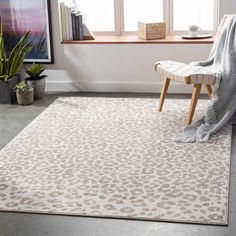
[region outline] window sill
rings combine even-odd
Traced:
[[[65,44],[212,44],[214,41],[214,37],[205,39],[182,39],[181,36],[168,36],[164,39],[148,40],[137,39],[139,38],[136,36],[96,36],[96,40],[64,40],[60,43]]]

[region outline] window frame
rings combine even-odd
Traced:
[[[125,35],[129,36],[127,35],[137,35],[137,32],[139,31],[125,31],[125,24],[124,19],[125,21],[124,12],[124,0],[117,0],[121,2],[122,12],[122,26],[120,34],[121,35],[125,36]],[[168,29],[168,33],[169,31],[169,23],[168,23],[169,21],[167,15],[168,17],[167,9],[168,11],[168,4],[167,4],[169,0],[162,0],[163,4],[163,21],[165,21]],[[137,21],[137,25],[138,27],[138,23]]]
[[[116,30],[112,31],[93,31],[94,35],[99,36],[116,36],[121,35],[120,32],[120,27],[121,27],[120,23],[122,19],[121,18],[120,11],[121,13],[122,9],[120,7],[119,1],[121,0],[113,0],[114,2],[114,25],[115,23],[114,28]],[[78,2],[78,0],[75,0],[77,4]]]
[[[114,2],[114,17],[115,27],[114,25],[115,30],[113,31],[94,31],[95,36],[96,35],[105,36],[120,36],[137,35],[137,31],[125,31],[124,12],[124,0],[113,0]],[[187,33],[187,29],[186,31],[174,31],[173,26],[173,11],[174,13],[173,4],[173,0],[163,0],[163,21],[165,21],[167,26],[167,35],[179,35]],[[217,30],[219,23],[219,0],[214,0],[214,26],[213,30],[205,30],[201,32],[206,33],[211,33],[213,34],[217,32]]]
[[[170,5],[169,8],[170,13],[169,16],[169,35],[179,35],[186,34],[188,32],[187,30],[183,31],[178,30],[174,30],[174,15],[173,0],[168,0]],[[213,26],[213,30],[203,30],[200,32],[204,33],[208,33],[215,34],[217,31],[219,23],[219,0],[214,0],[214,7]]]

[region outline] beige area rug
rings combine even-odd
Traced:
[[[157,99],[105,98],[92,98],[70,97],[57,100],[39,116],[0,152],[0,211],[13,211],[88,216],[92,216],[180,222],[227,225],[231,142],[231,126],[226,127],[211,139],[209,143],[200,143],[186,144],[174,142],[175,136],[183,129],[190,100],[167,100],[162,114],[157,112]],[[200,118],[208,101],[200,100],[195,118]]]

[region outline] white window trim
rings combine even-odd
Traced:
[[[167,26],[166,31],[167,35],[170,35],[170,29],[171,31],[170,24],[171,15],[170,6],[170,0],[163,0],[163,21],[167,22],[166,23],[166,28]]]
[[[122,35],[124,31],[124,1],[122,0],[114,0],[115,2],[116,7],[117,5],[117,13],[115,15],[115,21],[117,25],[117,29],[116,32],[118,35]]]
[[[115,36],[124,35],[122,36],[129,35],[137,35],[137,31],[125,31],[124,20],[124,0],[113,0],[114,2],[114,13],[115,31],[94,31],[95,35],[100,35]],[[163,21],[165,21],[167,26],[167,35],[179,35],[187,33],[187,29],[186,31],[174,31],[173,28],[173,0],[163,0]],[[214,0],[214,31],[208,30],[201,31],[204,33],[211,33],[213,34],[217,32],[217,30],[219,23],[219,0]]]
[[[214,27],[215,33],[217,33],[221,18],[220,20],[220,11],[219,13],[220,5],[220,0],[215,0],[214,9],[214,15],[215,13],[214,18]]]

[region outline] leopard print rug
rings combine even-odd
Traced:
[[[190,100],[166,100],[164,108],[162,113],[157,112],[157,100],[140,98],[107,98],[69,97],[58,99],[40,115],[0,152],[0,211],[12,211],[72,215],[79,215],[164,221],[227,225],[230,159],[231,145],[231,124],[212,137],[208,143],[178,143],[174,141],[176,137],[184,127]],[[194,119],[201,118],[208,101],[200,99]]]

